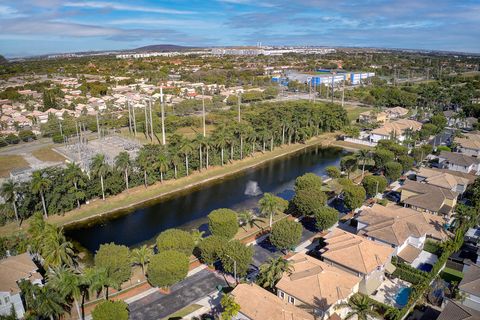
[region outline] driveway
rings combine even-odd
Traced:
[[[156,292],[130,304],[129,306],[130,314],[130,319],[139,320],[156,320],[164,318],[206,296],[217,289],[218,285],[226,286],[227,285],[223,278],[214,272],[205,269],[187,278],[181,282],[171,287],[171,293],[167,295]]]

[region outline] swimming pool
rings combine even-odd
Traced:
[[[401,287],[398,292],[397,292],[395,297],[395,301],[398,306],[403,307],[407,304],[409,297],[411,293],[411,288],[407,287]]]

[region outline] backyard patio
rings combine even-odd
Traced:
[[[386,278],[385,280],[379,287],[371,296],[373,299],[382,303],[393,306],[397,308],[402,308],[407,302],[411,291],[410,286],[411,284],[398,278],[394,279],[390,279]]]

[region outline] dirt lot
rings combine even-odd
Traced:
[[[29,164],[28,163],[22,156],[16,155],[0,155],[0,177],[4,178],[9,177],[10,172],[15,169],[18,169],[29,168]]]

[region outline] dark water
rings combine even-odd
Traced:
[[[249,169],[239,174],[222,179],[210,184],[201,186],[193,191],[179,193],[172,197],[146,204],[142,207],[136,209],[129,214],[122,213],[113,218],[104,219],[85,226],[77,227],[67,230],[67,236],[78,242],[87,249],[94,252],[103,243],[113,242],[129,246],[136,246],[145,242],[151,241],[161,232],[167,229],[176,227],[188,230],[195,228],[206,229],[206,217],[212,210],[220,208],[231,208],[235,210],[255,207],[263,192],[270,192],[289,200],[293,195],[293,187],[295,178],[307,172],[312,172],[323,176],[325,167],[338,164],[343,151],[337,148],[310,147],[296,153],[270,161],[258,167]]]

